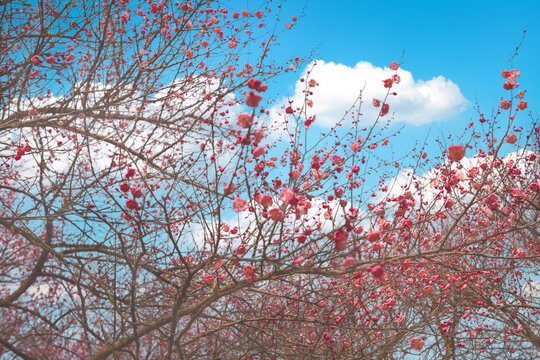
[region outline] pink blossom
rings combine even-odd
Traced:
[[[243,271],[246,276],[249,276],[253,274],[254,272],[254,270],[252,266],[248,264],[249,265],[244,266]]]
[[[39,66],[42,64],[42,60],[41,59],[38,55],[34,55],[33,57],[32,55],[31,61],[34,65]]]
[[[399,64],[395,61],[390,64],[390,69],[395,71],[396,70],[399,68]]]
[[[238,12],[234,12],[232,15],[232,16],[234,19],[238,19],[239,15],[239,13]]]
[[[423,346],[424,346],[424,342],[423,338],[419,337],[413,337],[411,340],[411,348],[418,351],[422,350]]]
[[[389,111],[389,105],[386,103],[382,105],[382,110],[381,108],[380,115],[381,117],[386,115]]]
[[[444,207],[448,209],[450,209],[454,206],[455,202],[456,201],[452,198],[448,198],[445,202]]]
[[[242,244],[240,244],[236,249],[235,251],[237,253],[235,254],[242,255],[246,253],[246,249],[244,245]]]
[[[374,107],[379,107],[380,105],[380,100],[375,98],[373,98],[372,102]]]
[[[525,110],[527,107],[527,102],[523,101],[519,101],[518,106],[519,109],[521,110]]]
[[[370,231],[367,236],[367,240],[370,242],[375,242],[379,240],[381,236],[380,231],[376,230],[372,230],[374,231]]]
[[[371,269],[371,275],[376,279],[382,279],[384,276],[385,275],[383,266],[381,265],[376,265],[375,267]]]
[[[131,192],[134,198],[139,198],[143,196],[142,190],[139,188],[131,188]]]
[[[504,110],[505,110],[509,109],[511,104],[510,101],[506,100],[502,100],[500,103],[500,108]]]
[[[284,218],[284,213],[281,209],[277,208],[272,208],[268,213],[269,217],[274,221],[278,222],[283,220]]]
[[[204,282],[208,285],[210,285],[214,283],[214,281],[215,277],[213,275],[209,274],[205,274],[203,278],[204,278]]]
[[[260,196],[258,200],[259,204],[261,204],[262,207],[266,209],[271,206],[273,202],[272,197],[271,195],[267,194]]]
[[[248,88],[252,89],[257,90],[260,85],[261,85],[261,81],[253,78],[250,78],[247,83]]]
[[[264,130],[260,129],[258,129],[254,131],[255,142],[258,143],[265,137]]]
[[[388,78],[388,79],[383,80],[384,86],[386,88],[391,88],[393,83],[393,79],[392,78]]]
[[[256,158],[265,154],[265,151],[263,147],[257,147],[252,150],[252,152],[254,157]]]
[[[348,232],[342,229],[340,229],[334,233],[335,249],[337,251],[342,251],[346,249],[347,248],[348,236]]]
[[[448,149],[448,158],[452,161],[456,162],[461,160],[465,155],[465,148],[461,145],[450,145]]]
[[[228,183],[226,181],[223,185],[223,189],[226,194],[234,192],[236,189],[236,185],[232,182]]]
[[[238,115],[237,125],[243,128],[248,128],[251,126],[252,122],[252,117],[251,115],[246,113],[243,113]]]
[[[285,203],[288,204],[289,204],[293,201],[294,197],[294,193],[290,188],[286,188],[284,189],[283,189],[280,195],[280,200]]]
[[[126,202],[126,207],[129,209],[136,209],[138,208],[138,204],[136,200],[132,199],[128,199]]]
[[[258,107],[259,103],[262,99],[262,97],[261,96],[256,94],[252,91],[250,91],[248,96],[246,98],[245,102],[247,106],[254,107]]]
[[[244,200],[240,198],[237,198],[233,203],[233,209],[235,212],[239,212],[244,211],[247,207],[247,201]]]
[[[353,152],[356,152],[360,151],[361,147],[361,144],[358,142],[352,142],[350,145],[350,147]]]
[[[264,13],[260,10],[256,12],[255,15],[257,18],[262,18],[263,14]]]
[[[513,197],[521,197],[523,194],[522,190],[517,188],[511,188],[510,190],[511,192]]]
[[[509,134],[506,139],[506,142],[512,144],[516,143],[517,139],[517,136],[514,134]]]
[[[129,168],[125,176],[126,178],[130,178],[135,176],[136,172],[137,171],[133,168]]]

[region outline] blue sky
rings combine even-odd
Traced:
[[[279,35],[280,47],[271,54],[276,57],[293,55],[306,56],[313,52],[312,58],[354,67],[359,61],[367,61],[375,67],[386,67],[394,60],[399,61],[403,53],[402,69],[410,72],[415,80],[428,81],[439,75],[455,84],[467,102],[465,110],[444,120],[420,126],[408,125],[406,132],[422,138],[430,128],[432,135],[439,136],[462,132],[469,122],[479,119],[472,107],[477,101],[486,116],[496,109],[502,96],[509,95],[502,87],[504,80],[500,75],[501,70],[510,68],[509,59],[522,38],[523,31],[527,28],[525,39],[513,66],[521,71],[520,89],[527,89],[526,99],[534,116],[536,107],[540,104],[538,100],[540,74],[537,65],[540,54],[540,28],[535,18],[540,14],[540,1],[396,1],[360,1],[344,0],[331,2],[324,0],[294,0],[284,5],[281,18],[287,21],[295,14],[300,17],[292,31],[285,31]],[[283,93],[294,94],[294,84],[301,74],[297,73],[284,76],[273,86]]]

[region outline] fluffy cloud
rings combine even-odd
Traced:
[[[325,126],[331,126],[341,119],[362,91],[362,98],[364,102],[361,109],[363,116],[364,123],[370,123],[375,120],[380,109],[375,108],[372,104],[372,98],[384,99],[387,90],[383,85],[382,80],[389,78],[395,73],[387,67],[383,68],[377,67],[368,62],[359,62],[354,67],[318,60],[309,65],[301,76],[305,78],[309,70],[309,78],[317,81],[320,85],[312,88],[313,94],[313,106],[307,114],[317,114],[317,124]],[[415,80],[409,71],[399,69],[398,74],[401,78],[401,82],[392,86],[392,92],[397,92],[397,96],[390,95],[388,101],[390,108],[390,113],[395,113],[395,121],[408,123],[414,125],[421,125],[453,118],[468,107],[469,103],[461,93],[459,87],[451,81],[441,76],[437,76],[430,80]],[[293,98],[295,106],[300,106],[303,102],[306,82],[297,81]]]

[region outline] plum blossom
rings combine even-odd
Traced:
[[[262,98],[260,95],[256,94],[252,91],[250,91],[245,101],[246,105],[252,107],[258,107],[259,104],[262,99]]]
[[[452,161],[456,162],[461,160],[465,155],[465,148],[461,145],[450,145],[448,149],[448,158]]]
[[[244,211],[247,207],[247,201],[240,198],[237,198],[233,203],[233,209],[235,212],[239,212]]]
[[[424,346],[424,342],[423,338],[419,337],[413,337],[411,340],[411,348],[418,351],[422,350],[423,346]]]

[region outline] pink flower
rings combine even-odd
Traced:
[[[265,137],[264,130],[260,129],[258,129],[254,131],[255,142],[258,143]]]
[[[278,222],[283,220],[284,216],[284,212],[281,209],[277,208],[272,208],[268,213],[269,217],[274,221]]]
[[[256,12],[255,15],[257,18],[262,18],[263,14],[264,13],[260,10]]]
[[[42,60],[41,59],[38,55],[34,55],[33,57],[32,55],[31,61],[34,65],[39,66],[42,64]]]
[[[193,50],[190,49],[185,52],[186,57],[188,57],[188,58],[193,56]]]
[[[510,101],[506,100],[502,100],[500,103],[500,108],[504,110],[505,110],[509,109],[511,104]]]
[[[254,270],[252,266],[248,264],[249,265],[244,266],[243,271],[246,276],[249,276],[253,274],[254,272]]]
[[[376,279],[382,279],[384,276],[385,275],[383,266],[379,265],[376,265],[375,267],[371,269],[371,275]]]
[[[395,84],[399,84],[401,79],[399,75],[395,74],[392,77],[392,79]]]
[[[386,88],[391,88],[393,83],[393,82],[392,78],[388,78],[388,79],[383,80],[384,86]]]
[[[434,290],[432,286],[430,285],[428,285],[423,288],[423,292],[428,295],[429,295],[433,294]]]
[[[386,103],[382,105],[382,110],[381,108],[380,115],[381,117],[386,115],[389,111],[389,105]]]
[[[413,337],[411,340],[411,348],[418,351],[422,350],[423,346],[424,346],[424,342],[423,338],[419,337]]]
[[[239,13],[238,12],[234,12],[232,15],[232,16],[234,19],[238,19],[239,15]]]
[[[379,107],[380,105],[380,100],[379,100],[375,98],[373,98],[372,102],[374,107]]]
[[[350,145],[350,147],[353,152],[356,152],[360,151],[361,147],[361,144],[358,142],[352,142]]]
[[[214,279],[215,279],[213,275],[209,274],[205,274],[204,277],[204,282],[208,285],[210,285],[214,283]]]
[[[243,114],[239,114],[238,117],[237,124],[241,127],[245,128],[249,128],[251,126],[252,122],[252,117],[250,114],[244,113]]]
[[[521,197],[523,194],[522,190],[517,188],[514,188],[510,189],[510,190],[512,194],[512,196],[517,197]]]
[[[256,158],[265,154],[265,151],[263,147],[257,147],[252,150],[252,152],[254,157]]]
[[[261,96],[256,94],[252,91],[250,91],[248,96],[246,98],[245,102],[247,106],[254,107],[258,107],[259,103],[262,99],[262,97]]]
[[[519,101],[518,106],[519,109],[521,110],[525,110],[527,107],[527,102],[523,101]]]
[[[381,236],[380,231],[376,230],[375,230],[368,232],[367,240],[370,242],[375,242],[379,240]]]
[[[399,64],[395,61],[390,64],[390,69],[395,71],[396,70],[399,68]]]
[[[139,198],[143,196],[142,190],[139,188],[131,188],[131,192],[134,198]]]
[[[136,172],[134,168],[129,168],[125,176],[126,178],[130,178],[135,176]]]
[[[445,202],[444,206],[446,207],[444,208],[450,209],[454,206],[455,202],[456,201],[452,198],[448,198]]]
[[[334,155],[332,158],[332,164],[334,165],[338,165],[342,163],[343,161],[343,159],[338,155]]]
[[[45,61],[50,64],[53,64],[55,62],[55,58],[52,56],[48,56],[50,57],[47,57]]]
[[[240,198],[237,198],[233,203],[233,209],[235,212],[239,212],[244,211],[247,207],[247,201],[244,200]]]
[[[273,202],[272,197],[271,195],[267,194],[260,196],[258,200],[259,204],[261,204],[262,207],[266,209],[271,206]]]
[[[226,181],[223,185],[223,189],[226,194],[234,192],[236,189],[236,185],[232,182],[228,183]]]
[[[517,139],[517,136],[514,134],[509,134],[506,139],[506,142],[512,144],[516,143]]]
[[[243,17],[247,17],[251,14],[246,10],[243,10],[241,13]]]
[[[242,255],[246,253],[246,249],[244,245],[242,244],[240,244],[236,249],[235,251],[237,253],[235,254]]]
[[[486,199],[486,203],[492,208],[498,208],[500,201],[500,199],[498,195],[494,193],[493,193],[489,195],[488,196]]]
[[[285,203],[288,204],[289,204],[293,201],[294,197],[294,193],[290,188],[286,188],[284,189],[283,189],[280,195],[280,200]]]
[[[336,231],[334,235],[335,246],[335,250],[338,251],[342,251],[346,249],[348,240],[348,234],[346,230],[341,229],[337,231]]]
[[[129,209],[137,209],[138,207],[138,203],[133,199],[128,199],[126,202],[126,207]]]
[[[260,85],[261,85],[261,81],[253,78],[250,78],[247,83],[248,88],[252,89],[257,90]]]
[[[456,162],[461,160],[465,155],[465,148],[461,145],[450,145],[448,149],[448,158],[452,161]]]

